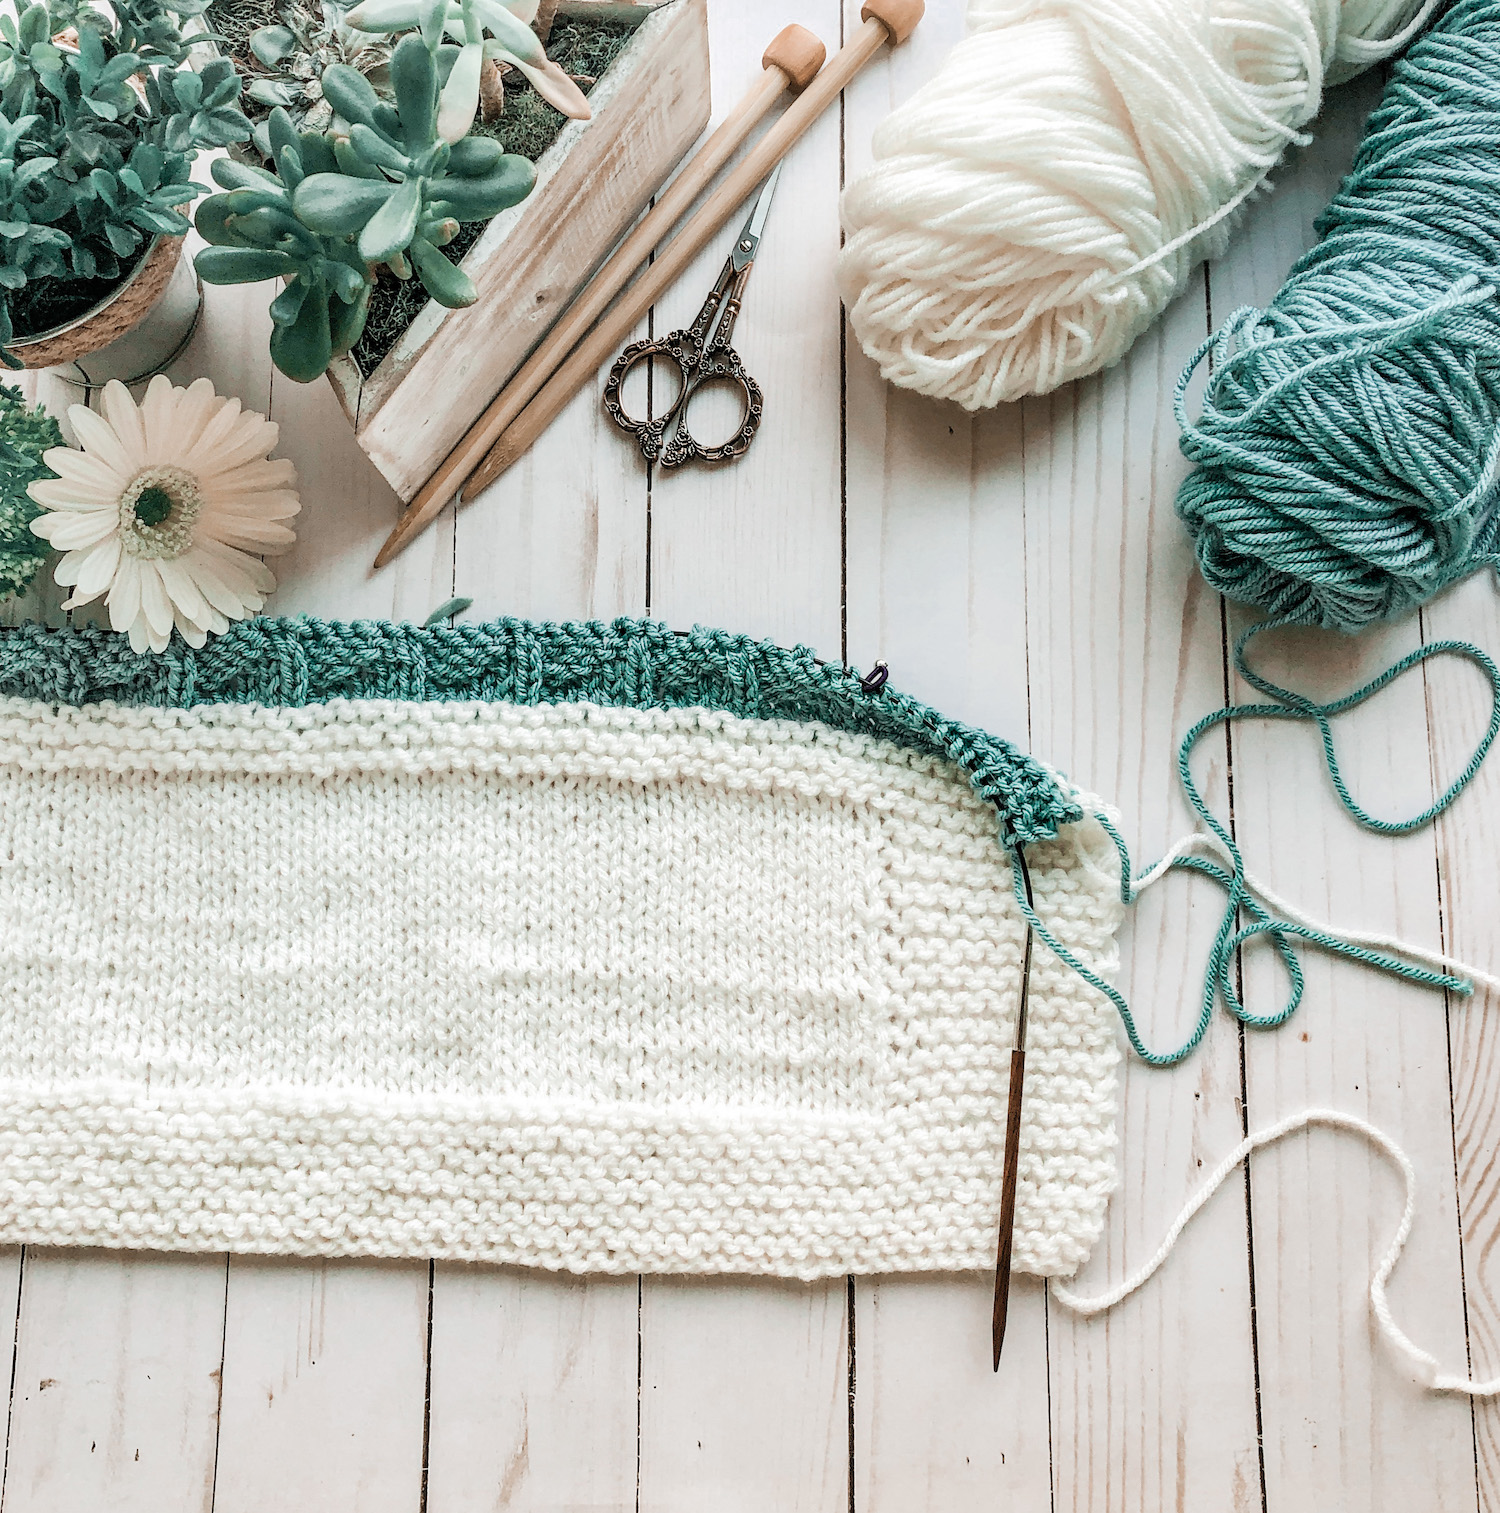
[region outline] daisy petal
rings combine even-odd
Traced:
[[[101,395],[101,411],[104,419],[109,424],[129,452],[145,457],[146,436],[141,414],[125,385],[117,380],[111,380],[105,385]]]
[[[183,390],[171,390],[176,408],[171,430],[166,436],[175,449],[175,458],[180,459],[194,446],[211,419],[228,403],[216,394],[210,381],[201,377]]]
[[[115,497],[95,494],[61,478],[35,480],[27,486],[27,493],[32,500],[51,510],[75,512],[102,512],[112,517],[116,515],[118,506]]]
[[[193,459],[199,463],[201,475],[206,481],[225,475],[242,465],[263,458],[274,449],[279,438],[279,426],[251,413],[241,415],[235,433],[227,438],[211,458]]]
[[[206,538],[200,543],[203,550],[215,564],[220,572],[241,576],[259,594],[268,594],[275,589],[275,576],[267,565],[258,555],[248,554],[236,548]],[[232,585],[237,579],[232,576],[228,580]]]
[[[206,514],[199,518],[198,526],[206,538],[251,552],[288,549],[296,540],[295,533],[285,526],[269,520],[259,520],[249,517],[236,518]]]
[[[213,483],[211,491],[215,497],[254,491],[288,489],[295,486],[296,477],[293,465],[287,459],[260,459],[243,465]]]
[[[123,475],[107,465],[100,458],[66,447],[50,449],[43,455],[43,461],[61,479],[75,485],[81,490],[88,490],[114,499],[123,491],[129,475]]]
[[[184,617],[200,625],[206,624],[211,608],[194,579],[192,574],[181,559],[161,561],[157,564],[161,579],[180,621]]]
[[[102,417],[82,406],[75,405],[70,408],[69,417],[82,448],[126,478],[137,472],[144,459],[140,452],[131,450],[129,446]]]
[[[129,630],[139,618],[141,599],[141,568],[137,558],[122,555],[114,582],[107,597],[111,628],[117,632]]]
[[[238,426],[241,408],[239,400],[231,397],[220,400],[220,406],[208,419],[199,436],[188,446],[184,447],[178,438],[173,439],[171,460],[189,471],[197,472],[212,464],[222,448],[233,436]]]
[[[178,614],[175,619],[175,625],[178,632],[188,644],[196,649],[201,649],[207,642],[207,631],[182,614]]]
[[[117,534],[112,536],[77,554],[78,559],[76,575],[72,580],[76,586],[74,594],[92,601],[107,590],[117,570],[121,554],[121,543]]]
[[[236,573],[232,566],[223,565],[201,548],[181,559],[191,572],[195,582],[211,606],[230,619],[243,619],[247,608],[259,608],[263,601],[243,574]]]
[[[117,522],[110,512],[101,510],[86,511],[65,511],[41,515],[32,521],[30,527],[33,534],[51,543],[55,548],[65,551],[92,545],[110,535],[117,533]]]
[[[149,559],[142,562],[140,575],[141,585],[141,611],[148,625],[157,636],[170,636],[173,622],[172,606],[155,561]]]

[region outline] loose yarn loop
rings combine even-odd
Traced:
[[[1479,1383],[1468,1377],[1441,1373],[1436,1357],[1415,1344],[1393,1319],[1386,1287],[1409,1237],[1415,1217],[1416,1175],[1413,1164],[1399,1144],[1370,1123],[1354,1115],[1326,1109],[1311,1109],[1288,1117],[1267,1128],[1251,1133],[1221,1161],[1189,1199],[1151,1259],[1106,1292],[1086,1298],[1055,1282],[1050,1285],[1049,1296],[1079,1316],[1091,1316],[1108,1310],[1144,1285],[1166,1261],[1185,1228],[1229,1176],[1249,1155],[1305,1128],[1320,1127],[1357,1133],[1383,1154],[1403,1177],[1405,1201],[1400,1221],[1372,1276],[1368,1297],[1379,1332],[1389,1348],[1409,1366],[1419,1383],[1434,1391],[1458,1392],[1475,1397],[1500,1396],[1500,1376]]]
[[[1286,624],[1273,621],[1252,626],[1235,644],[1234,661],[1238,674],[1272,702],[1231,705],[1212,711],[1186,732],[1178,751],[1178,773],[1186,798],[1203,827],[1134,880],[1128,847],[1108,814],[1094,814],[1120,854],[1120,895],[1126,907],[1136,902],[1144,890],[1174,870],[1188,870],[1207,877],[1225,890],[1225,906],[1209,955],[1197,1020],[1189,1035],[1174,1050],[1158,1051],[1145,1044],[1124,994],[1068,952],[1025,898],[1016,868],[1012,868],[1016,904],[1044,944],[1115,1005],[1132,1051],[1150,1066],[1170,1066],[1190,1056],[1208,1033],[1216,1000],[1249,1028],[1273,1028],[1287,1021],[1299,1008],[1306,984],[1293,942],[1298,941],[1413,983],[1468,997],[1477,985],[1500,989],[1500,979],[1443,955],[1384,936],[1341,930],[1315,922],[1280,899],[1250,875],[1236,841],[1210,808],[1192,774],[1191,759],[1198,742],[1213,729],[1245,718],[1308,722],[1316,725],[1330,779],[1342,806],[1362,828],[1381,835],[1404,835],[1427,826],[1454,804],[1478,772],[1500,732],[1500,667],[1482,650],[1458,641],[1438,641],[1418,648],[1354,691],[1329,703],[1319,703],[1270,681],[1247,664],[1245,647],[1256,634]],[[1333,732],[1333,719],[1362,704],[1405,673],[1437,657],[1459,657],[1472,663],[1485,677],[1492,691],[1489,724],[1463,770],[1427,808],[1409,817],[1387,820],[1371,814],[1356,800],[1344,780]],[[1270,938],[1291,983],[1284,1005],[1269,1013],[1255,1013],[1241,1000],[1235,976],[1240,947],[1261,936]]]
[[[1196,262],[1223,250],[1231,217],[1319,109],[1325,82],[1350,76],[1405,43],[1436,3],[1430,0],[969,0],[970,36],[956,48],[939,74],[893,114],[874,134],[875,165],[846,192],[839,282],[857,338],[888,381],[975,409],[1041,392],[1114,363],[1182,288]]]
[[[1195,538],[1199,565],[1211,586],[1287,620],[1349,630],[1408,610],[1497,556],[1497,471],[1500,467],[1500,311],[1494,272],[1500,257],[1500,2],[1461,0],[1397,65],[1348,176],[1317,224],[1324,239],[1301,259],[1267,309],[1239,309],[1197,354],[1176,388],[1183,453],[1199,464],[1180,489],[1177,509]],[[1207,356],[1214,370],[1197,421],[1188,420],[1184,395],[1193,371]]]

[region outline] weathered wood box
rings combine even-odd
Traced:
[[[524,202],[494,219],[461,263],[480,291],[476,305],[452,312],[430,300],[375,370],[365,377],[351,358],[338,360],[328,372],[361,445],[404,502],[415,495],[625,232],[702,131],[710,112],[706,0],[560,0],[558,15],[640,22],[627,45],[590,93],[591,121],[568,123],[537,164],[537,186]]]

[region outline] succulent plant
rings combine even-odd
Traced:
[[[285,0],[278,8],[279,22],[252,31],[246,45],[262,72],[251,72],[245,86],[245,97],[267,108],[284,107],[298,130],[326,130],[333,122],[333,109],[324,95],[321,80],[325,69],[338,63],[350,67],[371,79],[379,94],[388,95],[389,62],[393,44],[384,38],[350,27],[347,20],[348,7],[335,0],[316,0],[310,5],[300,0]],[[261,121],[254,129],[253,139],[263,158],[272,158],[267,122]]]
[[[42,459],[43,452],[64,442],[56,421],[39,405],[32,407],[14,387],[0,384],[0,594],[15,594],[27,588],[47,555],[49,547],[29,529],[31,521],[42,513],[42,507],[31,500],[26,487],[33,481],[54,476]]]
[[[228,60],[213,60],[197,72],[186,66],[189,42],[182,34],[181,21],[204,10],[207,0],[113,0],[107,9],[66,0],[36,0],[15,17],[0,13],[0,361],[13,368],[20,365],[3,347],[13,339],[12,302],[25,290],[31,298],[44,280],[117,279],[154,235],[181,235],[190,225],[178,209],[203,191],[189,180],[192,159],[200,148],[226,146],[249,136],[250,124],[238,108],[239,80]]]
[[[348,352],[362,331],[376,268],[384,263],[400,277],[416,275],[431,297],[452,309],[473,303],[477,294],[470,278],[441,252],[463,221],[488,219],[524,198],[534,184],[534,165],[482,136],[446,143],[438,134],[440,66],[420,35],[403,36],[391,56],[392,105],[382,101],[366,78],[347,65],[332,64],[322,75],[324,92],[349,134],[298,132],[284,109],[276,108],[267,124],[275,171],[260,170],[222,158],[213,164],[213,177],[228,193],[211,196],[197,210],[196,225],[210,245],[196,256],[197,271],[209,283],[245,283],[280,277],[286,284],[271,304],[273,362],[288,376],[303,383],[319,376],[334,357]]]
[[[369,33],[390,34],[418,29],[430,50],[446,52],[445,37],[457,44],[442,91],[437,132],[445,142],[456,142],[469,131],[484,96],[486,119],[495,119],[503,102],[496,65],[504,63],[521,71],[543,99],[570,118],[586,120],[591,116],[587,99],[569,75],[547,57],[542,42],[527,23],[537,14],[539,0],[363,0],[345,17],[349,25]]]

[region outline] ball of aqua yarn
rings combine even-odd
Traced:
[[[889,381],[975,409],[1040,392],[1112,364],[1183,287],[1194,264],[1223,248],[1230,216],[1318,110],[1325,81],[1347,77],[1396,47],[1435,0],[969,0],[970,34],[931,81],[885,121],[874,136],[875,165],[846,191],[839,282],[854,333]]]
[[[1198,420],[1188,422],[1182,396],[1192,367],[1177,388],[1183,452],[1199,465],[1179,491],[1178,511],[1193,534],[1207,581],[1230,596],[1297,621],[1348,629],[1407,610],[1494,556],[1497,531],[1497,467],[1500,452],[1500,0],[1461,0],[1396,66],[1348,177],[1317,225],[1323,239],[1299,261],[1268,308],[1237,310],[1210,344],[1213,372]]]

